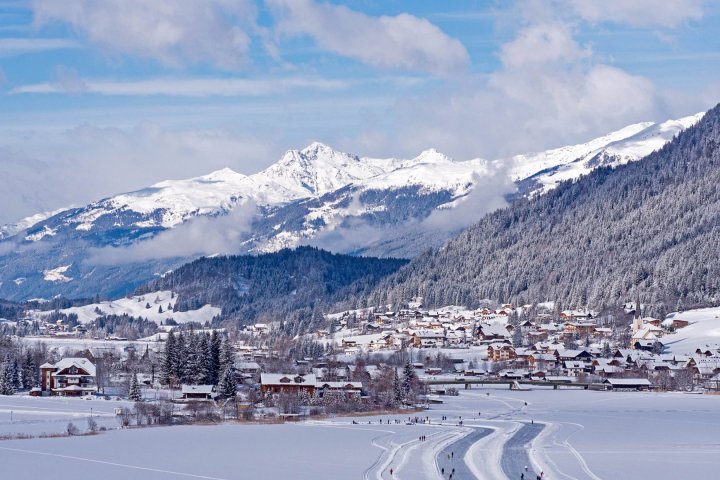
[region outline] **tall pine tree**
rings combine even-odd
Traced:
[[[176,340],[173,332],[171,330],[165,343],[165,350],[160,369],[160,382],[166,385],[172,385],[177,381],[176,372],[176,360],[175,356],[176,352]]]
[[[129,396],[128,394],[129,399],[138,402],[142,400],[142,394],[140,389],[138,380],[137,373],[133,373],[131,380],[129,391]]]

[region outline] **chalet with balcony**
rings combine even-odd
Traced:
[[[97,393],[96,372],[96,367],[90,360],[83,358],[65,358],[55,364],[47,363],[40,366],[41,376],[41,395],[79,396]]]
[[[309,396],[313,396],[317,387],[317,380],[315,374],[282,374],[262,373],[260,381],[261,385],[261,395],[264,398],[272,394],[296,394],[307,393]]]

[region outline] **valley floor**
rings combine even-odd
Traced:
[[[167,479],[182,478],[221,479],[272,478],[321,479],[447,479],[455,468],[453,480],[519,478],[527,464],[526,478],[534,479],[542,470],[544,479],[714,478],[720,465],[720,396],[652,393],[551,390],[512,391],[503,389],[461,390],[459,397],[444,397],[445,403],[411,415],[429,419],[429,424],[407,424],[408,416],[344,417],[293,424],[188,426],[114,430],[91,436],[0,441],[0,462],[4,478],[52,477],[58,479]],[[90,401],[0,396],[0,433],[62,432],[69,420],[84,430],[90,406],[101,426],[118,427],[112,411],[122,402]]]

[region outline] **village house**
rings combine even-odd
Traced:
[[[280,374],[262,373],[260,381],[261,385],[261,395],[264,398],[271,394],[295,394],[306,393],[310,396],[315,395],[317,380],[314,374]]]
[[[591,363],[582,361],[566,361],[562,364],[568,376],[577,376],[583,373],[591,371]]]
[[[496,343],[489,345],[487,349],[488,361],[496,362],[513,360],[517,358],[517,353],[516,355],[515,349],[512,345],[504,343]]]
[[[490,324],[481,323],[477,328],[477,335],[480,340],[484,342],[493,342],[506,340],[510,338],[510,334],[506,325],[496,323]]]
[[[607,390],[624,391],[631,390],[644,391],[648,390],[653,386],[649,380],[641,378],[606,378],[603,382],[603,384]]]
[[[445,338],[445,332],[441,330],[432,329],[434,330],[416,330],[411,332],[410,337],[413,346],[418,347],[428,347],[430,348],[443,346]]]
[[[345,399],[355,398],[357,399],[361,398],[363,385],[362,382],[337,381],[333,382],[322,382],[317,384],[316,388],[318,396],[322,398],[333,396],[339,397]]]
[[[213,400],[216,396],[213,385],[188,385],[182,384],[181,389],[182,399],[185,400],[206,401]]]
[[[82,395],[93,394],[97,392],[96,373],[96,367],[90,360],[83,358],[65,358],[54,364],[46,363],[40,366],[41,378],[41,394],[46,395],[80,396]]]
[[[560,319],[565,322],[570,321],[581,320],[585,320],[593,318],[592,312],[585,310],[566,310],[560,313]]]
[[[688,326],[690,322],[686,320],[678,319],[667,319],[662,322],[662,326],[668,329],[672,329],[676,330],[684,328]]]
[[[543,370],[550,370],[554,368],[556,364],[556,358],[553,354],[547,353],[531,353],[527,358],[527,363],[529,368],[534,371]]]
[[[588,336],[592,334],[597,327],[596,323],[590,322],[567,322],[563,328],[563,333],[566,335],[578,335],[582,337]]]
[[[590,352],[584,349],[579,350],[569,349],[564,350],[556,350],[556,356],[560,362],[571,361],[578,361],[589,362],[592,360],[592,356]]]

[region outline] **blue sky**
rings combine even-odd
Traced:
[[[432,146],[458,159],[495,158],[583,141],[635,122],[683,116],[712,107],[720,97],[720,1],[687,0],[405,1],[225,0],[0,0],[0,200],[4,204],[0,224],[36,212],[78,204],[166,179],[199,175],[227,166],[248,175],[275,161],[284,151],[317,140],[358,155],[410,157]]]

